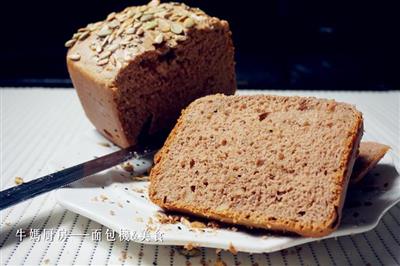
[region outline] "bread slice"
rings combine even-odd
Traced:
[[[246,226],[294,232],[301,235],[316,237],[326,235],[333,231],[338,225],[349,179],[356,156],[363,130],[362,114],[350,105],[329,100],[297,97],[265,96],[233,96],[213,95],[196,100],[185,109],[163,147],[155,157],[155,165],[151,171],[149,196],[153,202],[166,209],[188,213]]]
[[[382,144],[374,142],[364,141],[360,143],[359,154],[356,160],[350,181],[353,184],[360,182],[369,171],[376,166],[379,161],[380,161],[390,148],[389,146]]]
[[[65,45],[69,48],[67,56],[67,64],[71,79],[87,116],[99,132],[114,143],[122,147],[134,146],[142,136],[154,136],[172,129],[182,110],[194,100],[203,96],[217,93],[234,94],[236,87],[234,49],[228,22],[208,15],[199,9],[189,7],[181,3],[158,3],[158,1],[152,1],[146,5],[128,7],[120,12],[110,14],[105,20],[90,24],[86,27],[79,29]]]

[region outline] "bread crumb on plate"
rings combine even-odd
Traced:
[[[111,147],[111,145],[109,143],[105,142],[100,142],[98,143],[100,146],[107,147]]]
[[[100,198],[102,202],[103,202],[109,199],[106,195],[100,195]]]
[[[121,165],[122,169],[126,171],[126,172],[133,173],[134,171],[134,167],[130,162],[126,162],[122,164]]]
[[[16,185],[20,185],[24,183],[24,181],[21,177],[17,176],[18,177],[15,177],[14,181]]]

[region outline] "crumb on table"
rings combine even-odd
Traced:
[[[121,164],[122,169],[126,171],[126,172],[133,173],[134,171],[134,166],[129,162],[123,162],[125,163]]]
[[[177,250],[179,254],[180,254],[187,257],[194,257],[199,256],[201,255],[201,251],[198,247],[198,245],[192,243],[188,243],[183,246],[176,247]]]
[[[20,185],[24,183],[24,181],[21,177],[17,176],[16,176],[14,181],[16,185]]]
[[[234,244],[230,243],[228,249],[228,251],[232,253],[234,255],[238,254],[237,253],[237,251],[236,248],[232,245]]]
[[[222,260],[218,258],[215,262],[214,265],[215,266],[226,266],[227,264]]]
[[[107,147],[111,147],[111,145],[109,143],[105,142],[100,142],[98,143],[100,146]]]
[[[121,254],[119,258],[120,261],[125,261],[127,258],[127,251],[121,251]]]
[[[102,201],[103,202],[109,199],[108,198],[108,197],[104,195],[100,195],[100,198]]]
[[[149,176],[147,175],[138,175],[136,176],[132,176],[131,179],[137,181],[149,181]]]

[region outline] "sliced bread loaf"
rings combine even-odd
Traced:
[[[323,236],[333,231],[338,225],[349,179],[357,153],[363,129],[362,114],[350,105],[329,100],[297,97],[265,96],[233,96],[213,95],[196,100],[185,109],[166,142],[155,158],[155,165],[151,171],[149,196],[153,202],[166,209],[188,213],[246,226],[294,232],[304,236]]]

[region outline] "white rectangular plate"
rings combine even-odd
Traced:
[[[147,196],[148,181],[135,180],[124,170],[119,165],[108,170],[76,182],[68,187],[60,189],[56,193],[58,202],[66,208],[100,223],[118,232],[125,230],[132,232],[142,232],[149,228],[158,230],[162,234],[163,242],[147,239],[144,244],[179,245],[191,244],[206,247],[226,249],[233,245],[237,251],[256,253],[271,252],[322,239],[322,238],[308,238],[297,236],[287,236],[265,232],[263,233],[240,229],[236,232],[228,229],[216,229],[194,230],[180,223],[172,224],[160,224],[155,216],[161,209],[150,201]],[[337,231],[323,238],[330,238],[365,232],[374,228],[386,211],[400,200],[400,177],[396,170],[392,159],[395,155],[387,154],[379,164],[369,175],[360,187],[349,189],[344,210],[341,224]],[[51,165],[51,169],[56,171],[93,158],[93,157],[107,154],[118,149],[113,145],[107,147],[100,144],[108,142],[93,129],[84,134],[76,143],[71,145],[67,151]],[[151,165],[151,158],[144,160],[132,160],[131,162],[135,169],[135,174],[144,173]]]

